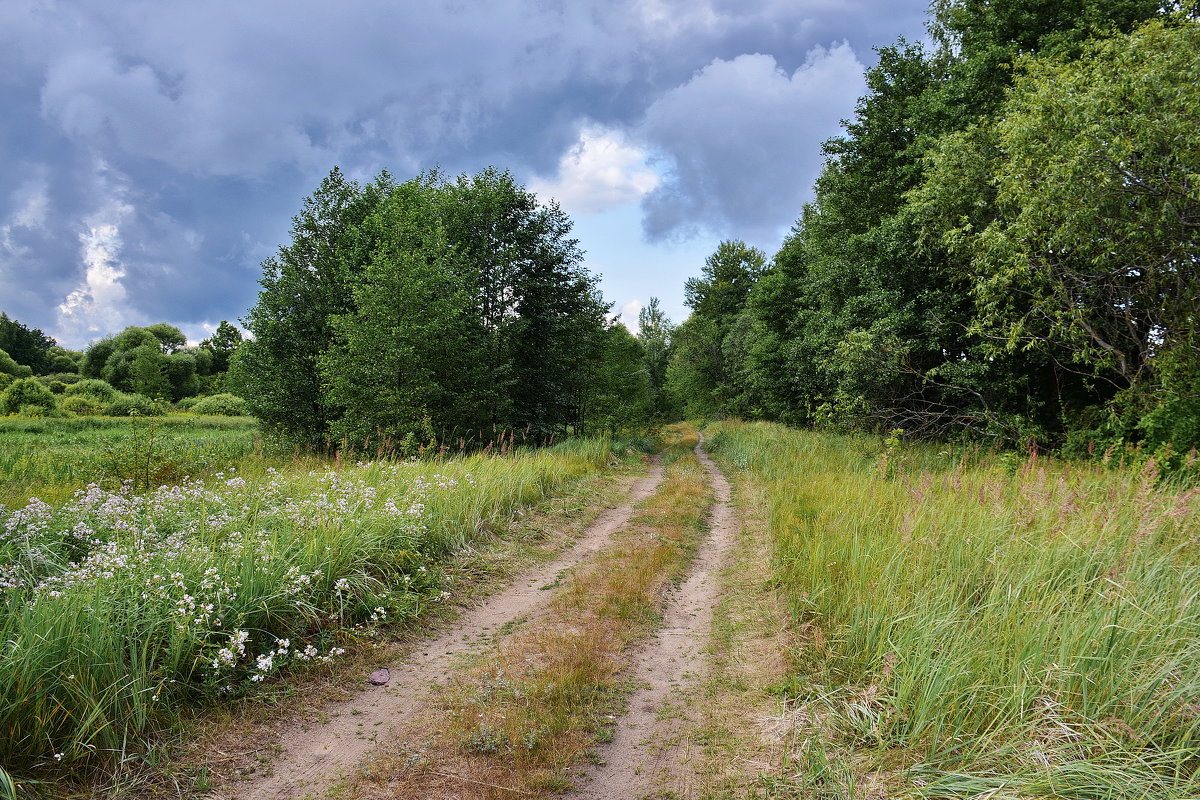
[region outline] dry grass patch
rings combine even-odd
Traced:
[[[667,587],[682,576],[703,533],[711,497],[702,468],[690,450],[697,440],[691,429],[678,427],[664,456],[668,463],[665,482],[613,544],[575,571],[544,613],[507,638],[447,686],[435,708],[396,737],[401,744],[386,749],[345,792],[356,798],[508,798],[516,796],[542,796],[571,787],[571,772],[595,742],[607,739],[629,688],[624,673],[629,647],[656,626]]]

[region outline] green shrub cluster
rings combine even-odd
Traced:
[[[227,393],[223,393],[201,398],[196,398],[190,409],[194,413],[204,415],[229,416],[246,416],[248,412],[247,404],[243,399],[235,395]]]
[[[54,394],[33,377],[18,378],[0,393],[0,415],[19,414],[38,416],[52,416],[57,410],[57,400]]]

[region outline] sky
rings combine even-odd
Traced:
[[[571,216],[589,269],[601,275],[604,295],[631,328],[642,305],[656,295],[674,321],[686,317],[682,286],[723,239],[742,239],[772,255],[807,201],[821,165],[820,145],[852,114],[876,47],[923,36],[927,0],[348,0],[206,0],[200,3],[165,0],[2,0],[0,18],[0,310],[74,348],[129,326],[171,321],[196,343],[224,319],[236,321],[255,303],[262,261],[287,242],[291,216],[334,165],[363,181],[386,169],[401,180],[436,166],[451,174],[505,167],[542,199],[555,198]]]

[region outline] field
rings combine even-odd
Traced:
[[[708,774],[689,777],[696,797],[837,798],[1178,798],[1200,796],[1200,609],[1200,490],[1160,474],[1152,458],[1119,466],[798,430],[765,423],[721,422],[704,428],[705,443],[750,507],[738,557],[761,566],[732,566],[714,592],[748,591],[761,598],[714,635],[727,660],[750,647],[742,679],[715,674],[698,688],[676,687],[703,731],[658,710],[664,753],[686,741],[705,752]],[[333,673],[337,660],[446,602],[445,562],[504,531],[525,509],[605,471],[626,445],[578,438],[541,450],[399,462],[264,455],[248,420],[4,422],[1,454],[13,501],[0,523],[0,762],[25,792],[46,790],[63,777],[95,776],[141,758],[180,712],[257,696],[281,674]],[[627,673],[643,638],[659,622],[705,531],[712,495],[696,467],[689,440],[666,449],[666,481],[604,549],[581,560],[571,579],[544,584],[537,628],[506,623],[495,646],[458,668],[447,689],[413,716],[440,744],[415,754],[405,747],[372,761],[371,778],[353,791],[417,797],[439,782],[462,793],[465,773],[484,797],[504,786],[547,796],[572,784],[573,764],[612,737]],[[669,566],[643,581],[634,544]],[[755,754],[765,713],[776,736],[770,758]],[[748,669],[771,673],[770,712]],[[719,641],[744,622],[760,631],[739,644]],[[575,640],[611,632],[603,648]],[[700,676],[711,653],[685,668]],[[780,618],[756,617],[777,600]]]
[[[1200,492],[1161,482],[1152,460],[1137,470],[926,448],[793,430],[769,424],[723,424],[709,432],[715,453],[766,490],[775,579],[802,635],[785,692],[799,743],[771,784],[779,797],[1175,798],[1200,796],[1200,659]]]
[[[55,502],[35,498],[0,511],[0,687],[0,797],[6,770],[23,778],[26,787],[137,757],[178,707],[250,693],[281,669],[321,668],[380,625],[414,616],[444,598],[438,563],[505,526],[522,510],[609,466],[612,444],[606,439],[572,440],[544,450],[410,462],[304,463],[274,467],[255,448],[255,428],[244,420],[148,427],[145,422],[106,424],[5,421],[3,457],[10,500],[34,489]],[[130,462],[144,464],[148,442],[163,446],[164,435],[187,448],[166,447],[148,462],[180,470],[180,478],[144,492],[136,470],[124,480],[105,471],[104,452],[133,453]],[[99,476],[104,482],[70,491]]]
[[[128,479],[139,483],[180,481],[185,476],[199,477],[239,465],[249,469],[251,461],[262,461],[256,419],[174,414],[163,418],[111,417],[83,417],[71,419],[0,417],[0,503],[12,508],[35,496],[48,503],[59,503],[89,483],[116,484]],[[273,459],[267,465],[282,466],[287,460]]]

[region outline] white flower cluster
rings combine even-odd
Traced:
[[[288,476],[271,469],[262,481],[251,482],[236,474],[219,474],[215,480],[185,479],[182,483],[137,495],[129,482],[114,491],[91,484],[57,507],[33,497],[23,508],[0,508],[0,599],[31,607],[45,606],[45,615],[66,612],[68,603],[91,607],[102,596],[106,607],[147,620],[146,630],[163,630],[177,652],[191,653],[204,668],[224,679],[247,673],[257,682],[287,661],[327,662],[345,651],[336,647],[323,654],[315,644],[279,639],[264,653],[268,639],[252,642],[247,619],[270,602],[276,617],[349,623],[345,609],[366,615],[372,625],[387,621],[392,603],[361,609],[354,596],[372,579],[361,573],[337,575],[336,556],[314,531],[330,531],[346,541],[357,541],[356,532],[386,531],[389,548],[420,552],[431,510],[439,508],[442,496],[476,484],[473,476],[415,476],[412,464],[365,464],[360,467]],[[399,592],[415,592],[427,582],[406,577]],[[414,578],[422,578],[428,571],[421,565]]]

